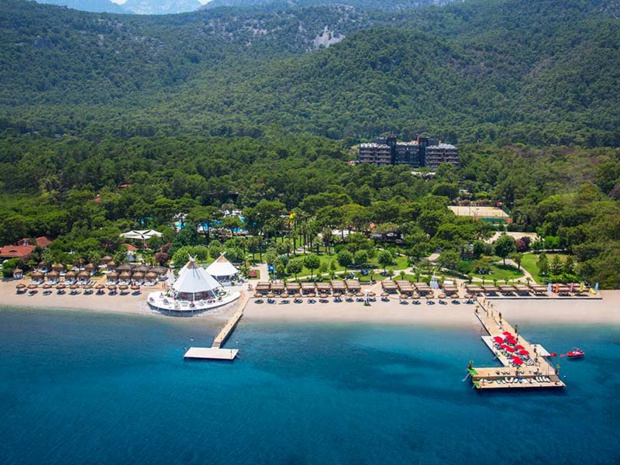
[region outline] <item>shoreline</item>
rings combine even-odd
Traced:
[[[384,302],[379,299],[368,307],[359,302],[347,302],[335,303],[332,298],[326,303],[280,304],[257,303],[251,297],[245,308],[243,320],[253,322],[257,321],[291,323],[362,323],[392,325],[410,325],[478,328],[479,324],[474,313],[474,305],[461,303],[457,305],[448,300],[444,306],[436,301],[430,306],[425,300],[416,306],[409,301],[406,305],[400,304],[400,299],[392,296],[389,302]],[[141,295],[63,295],[52,294],[45,296],[40,292],[33,296],[15,294],[15,282],[1,282],[0,287],[1,307],[25,307],[37,309],[57,309],[77,311],[155,317],[175,322],[184,321],[210,325],[222,323],[240,306],[238,301],[214,310],[187,316],[168,315],[149,308],[147,301],[149,289],[144,289]],[[554,299],[488,300],[496,311],[501,311],[506,319],[517,323],[538,324],[563,324],[576,325],[583,324],[620,326],[620,290],[601,291],[602,299]]]

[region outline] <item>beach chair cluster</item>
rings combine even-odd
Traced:
[[[327,303],[331,297],[334,302],[350,302],[357,301],[362,302],[371,301],[376,301],[376,292],[366,292],[362,293],[359,280],[350,279],[342,281],[334,280],[329,283],[319,282],[320,283],[308,282],[299,283],[293,282],[259,282],[255,287],[255,293],[254,297],[257,303],[261,303],[266,298],[268,303],[274,303],[285,304],[289,303],[292,297],[294,303],[302,303],[304,298],[308,298],[307,303],[316,303],[318,297],[318,302]],[[277,302],[276,299],[284,299]]]
[[[529,285],[519,283],[515,284],[489,285],[467,284],[465,286],[468,294],[472,296],[479,296],[483,295],[488,297],[499,296],[513,296],[526,297],[530,296],[543,297],[555,294],[559,296],[582,296],[587,294],[590,290],[588,286],[576,283],[544,285],[532,284]]]

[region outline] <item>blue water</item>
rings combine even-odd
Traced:
[[[206,344],[214,334],[197,329],[191,319],[178,320],[71,312],[0,309],[0,462],[4,464],[374,464],[620,464],[620,375],[620,330],[612,328],[541,327],[520,329],[525,337],[559,353],[578,345],[588,353],[582,362],[559,359],[568,387],[565,391],[477,392],[463,379],[469,359],[480,365],[493,363],[488,350],[472,330],[362,325],[272,325],[241,322],[228,345],[241,348],[241,358],[233,362],[184,362],[181,356],[193,337]]]

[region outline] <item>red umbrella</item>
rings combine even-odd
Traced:
[[[508,346],[504,349],[511,353],[513,353],[517,350],[512,347]]]
[[[516,345],[515,348],[521,350],[525,349],[525,347],[521,345]]]
[[[493,340],[499,344],[501,344],[505,341],[504,340],[501,336],[496,336],[492,339],[495,339]]]
[[[516,356],[512,358],[512,360],[513,364],[518,365],[522,365],[524,363],[522,359]]]
[[[529,355],[529,351],[525,350],[526,349],[522,349],[517,352],[521,355]]]
[[[502,333],[502,334],[506,336],[513,337],[513,336],[510,332],[506,331]]]

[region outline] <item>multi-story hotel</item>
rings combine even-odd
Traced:
[[[441,143],[437,140],[419,137],[415,141],[403,142],[397,142],[396,136],[391,135],[386,138],[380,138],[374,143],[364,143],[359,145],[359,163],[372,163],[378,166],[384,166],[402,164],[410,165],[413,167],[427,167],[435,170],[442,163],[451,163],[457,166],[459,165],[459,159],[458,150],[454,145]]]

